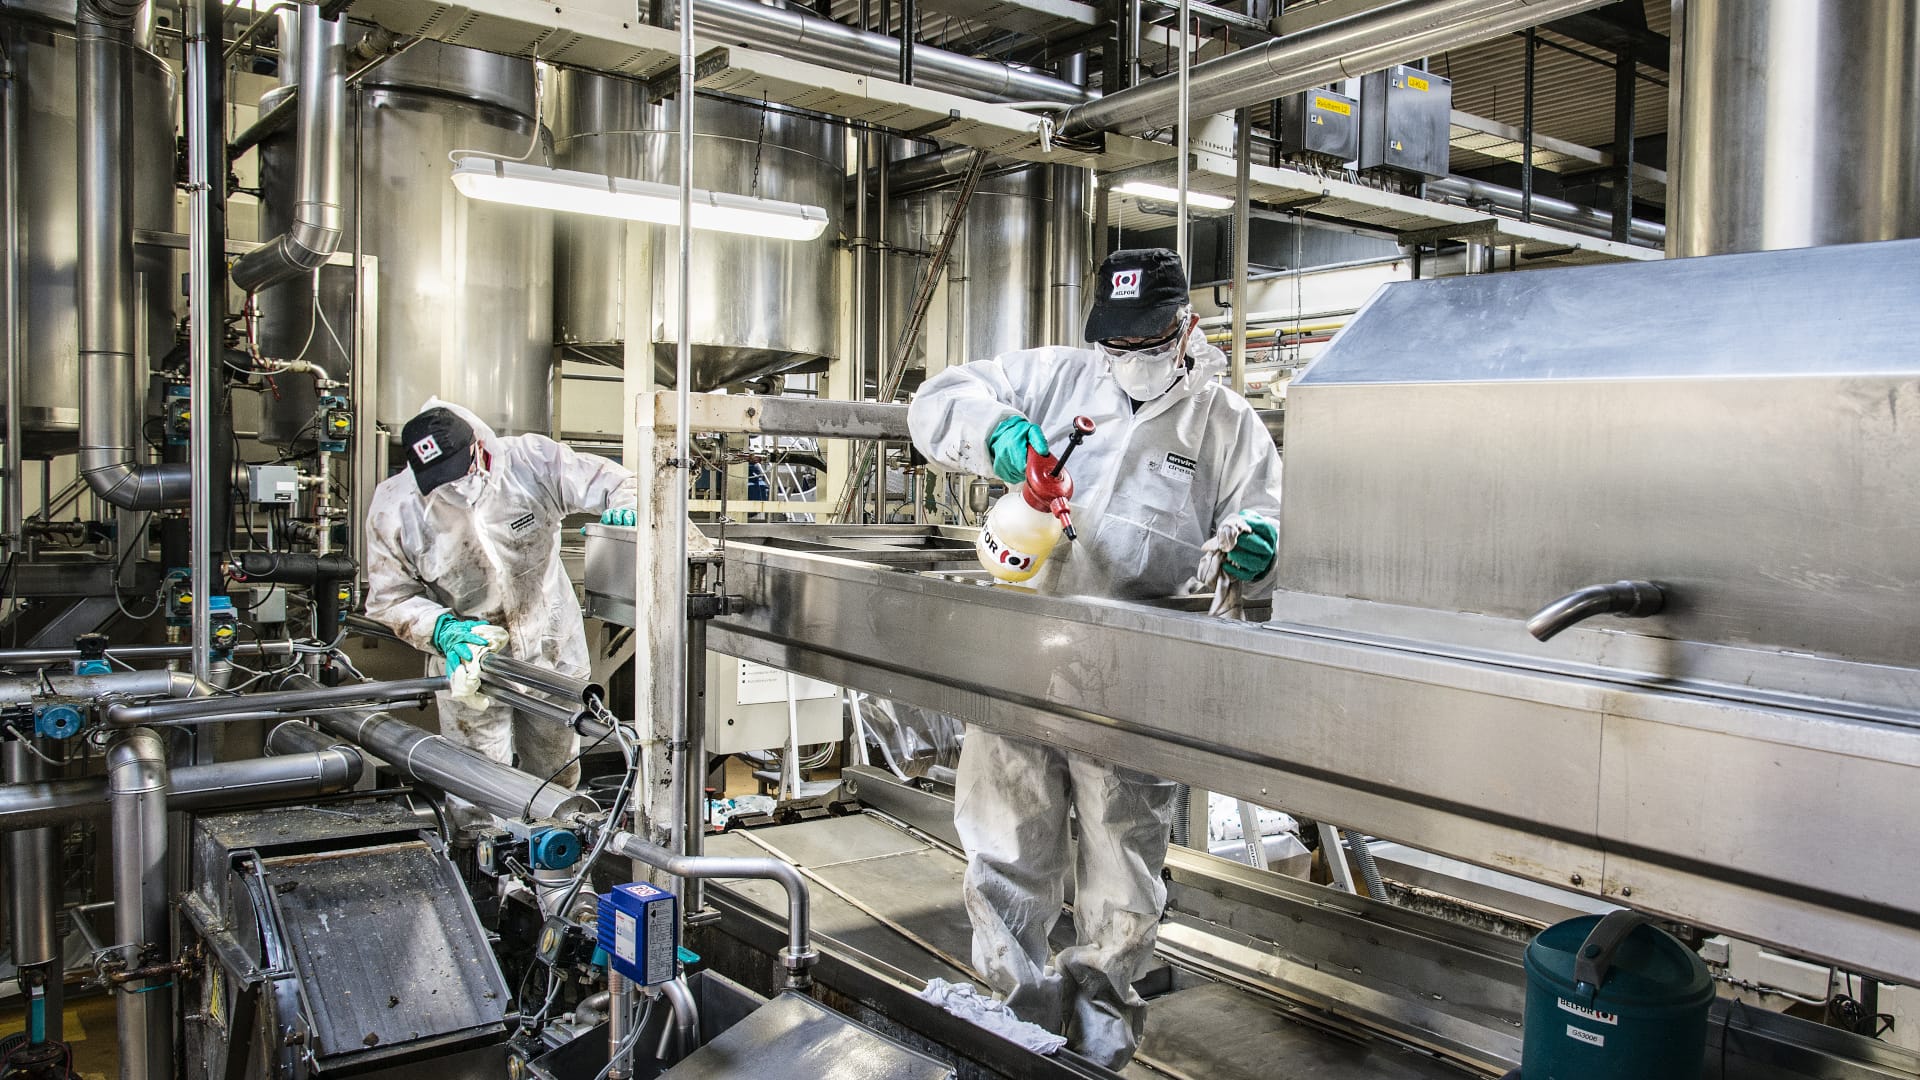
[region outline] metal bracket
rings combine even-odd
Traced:
[[[688,595],[687,617],[690,619],[707,620],[735,613],[740,610],[744,601],[742,596],[704,593]]]
[[[903,137],[911,139],[924,137],[945,129],[960,121],[962,117],[958,109],[949,111],[947,116],[918,127],[910,129],[902,133]]]

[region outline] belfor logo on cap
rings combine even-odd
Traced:
[[[1094,282],[1094,295],[1084,334],[1087,341],[1151,338],[1166,333],[1189,298],[1188,282],[1177,254],[1169,249],[1124,249],[1110,254],[1102,263]]]
[[[415,442],[412,447],[415,458],[422,465],[433,461],[441,456],[442,452],[437,442],[433,436],[429,435]]]

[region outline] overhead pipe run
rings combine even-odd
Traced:
[[[77,291],[79,382],[79,423],[78,472],[101,499],[121,509],[150,510],[187,505],[192,476],[187,463],[141,464],[139,456],[143,441],[135,403],[144,400],[144,370],[136,370],[130,124],[135,17],[140,5],[113,0],[80,0],[76,10],[76,59],[78,212]]]
[[[1597,7],[1611,0],[1404,0],[1319,26],[1194,66],[1190,73],[1190,103],[1185,115],[1204,116],[1256,105],[1342,79],[1350,78]],[[1072,137],[1107,131],[1136,136],[1179,123],[1182,117],[1179,80],[1164,76],[1064,110],[1057,121],[1061,134]]]
[[[297,96],[297,186],[292,221],[287,231],[234,262],[230,276],[235,285],[250,293],[314,272],[334,254],[344,233],[343,160],[346,127],[345,88],[345,20],[324,18],[317,3],[301,3],[299,11],[299,90]]]
[[[700,34],[884,80],[894,80],[900,74],[901,44],[896,37],[869,32],[796,10],[766,6],[753,0],[703,0],[695,6],[695,25]],[[997,61],[980,59],[916,44],[912,52],[914,85],[990,101],[1061,105],[1087,100],[1089,93],[1069,82]]]
[[[1612,237],[1612,219],[1609,213],[1536,193],[1530,195],[1533,218],[1571,231],[1602,238]],[[1449,177],[1426,182],[1427,195],[1493,206],[1517,214],[1526,198],[1520,190],[1500,185],[1461,177]],[[1633,242],[1656,247],[1663,245],[1667,235],[1667,226],[1636,217],[1631,224],[1630,238]]]
[[[316,750],[256,759],[183,767],[173,771],[167,791],[167,810],[198,812],[331,794],[354,788],[364,771],[364,759],[358,751],[347,745],[335,745]],[[88,778],[0,785],[0,834],[100,819],[109,815],[112,794],[105,778]]]
[[[264,718],[303,711],[412,701],[422,703],[448,686],[446,675],[385,682],[367,682],[328,687],[315,683],[288,690],[265,693],[167,701],[141,704],[123,700],[112,701],[105,710],[105,719],[111,726],[177,725]]]

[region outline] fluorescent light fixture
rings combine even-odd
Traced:
[[[465,155],[456,160],[451,177],[456,188],[470,198],[525,207],[667,225],[679,224],[679,190],[678,186],[549,167],[479,155]],[[811,240],[820,236],[829,220],[823,207],[696,189],[692,193],[692,226],[697,229],[793,240]]]
[[[1120,193],[1147,198],[1171,204],[1178,204],[1179,194],[1176,188],[1139,180],[1132,180],[1118,186],[1115,190]],[[1211,209],[1219,210],[1232,208],[1234,204],[1232,199],[1189,189],[1187,199],[1190,208]]]

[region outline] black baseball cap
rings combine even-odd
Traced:
[[[1094,301],[1086,323],[1085,337],[1090,343],[1122,338],[1147,338],[1159,335],[1171,326],[1178,311],[1189,302],[1188,280],[1177,254],[1167,248],[1116,250],[1103,261],[1096,275]]]
[[[471,467],[475,450],[475,435],[471,426],[451,410],[440,406],[421,412],[405,424],[402,431],[402,441],[410,469],[423,496],[443,484],[465,475]]]

